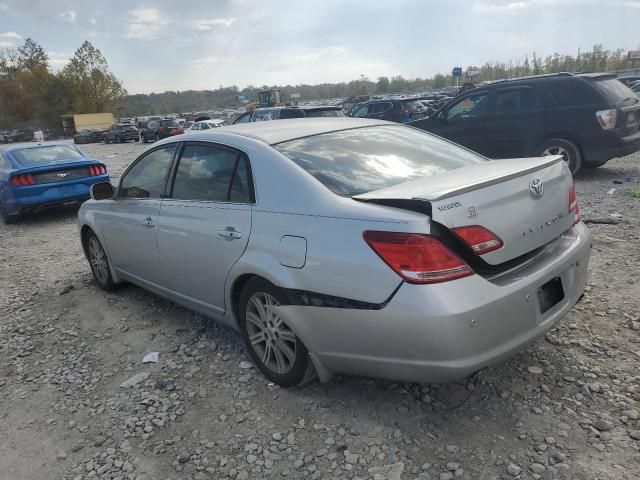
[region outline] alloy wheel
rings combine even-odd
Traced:
[[[542,156],[561,155],[566,163],[570,163],[571,158],[569,152],[561,146],[551,146],[547,148],[542,152]]]
[[[97,279],[102,284],[107,284],[109,277],[108,264],[105,252],[104,251],[97,238],[95,236],[90,238],[88,247],[90,264],[93,272]]]
[[[253,294],[247,303],[246,310],[246,328],[251,346],[264,366],[275,373],[282,375],[288,373],[293,367],[296,360],[296,337],[294,333],[273,309],[280,304],[272,295],[262,292],[258,292]]]

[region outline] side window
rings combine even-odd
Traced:
[[[353,115],[355,117],[363,117],[368,115],[369,111],[369,105],[362,105],[356,109]]]
[[[175,178],[171,197],[177,199],[226,202],[229,197],[229,192],[239,153],[215,146],[193,145],[187,144],[184,148],[179,163]]]
[[[381,113],[383,110],[383,103],[372,103],[374,104],[369,104],[368,109],[368,114],[374,114]]]
[[[210,129],[210,126],[208,124],[204,123],[200,125],[200,130],[203,130]]]
[[[585,83],[577,79],[565,78],[561,78],[554,81],[549,81],[546,86],[551,96],[557,105],[563,107],[580,106],[585,105],[598,104],[600,100],[596,92]]]
[[[248,161],[243,155],[239,160],[235,174],[233,177],[229,197],[229,202],[240,203],[251,203],[251,196],[250,179]]]
[[[9,167],[8,161],[5,159],[4,154],[3,152],[0,152],[0,168],[4,169]]]
[[[199,131],[201,127],[201,124],[197,123],[193,125],[192,130],[197,131]]]
[[[164,192],[166,179],[175,149],[175,145],[169,145],[165,147],[151,152],[137,162],[125,175],[121,181],[118,196],[129,198],[160,198]]]
[[[251,113],[253,112],[245,112],[247,113],[243,113],[234,123],[249,123],[251,120]]]
[[[536,93],[530,88],[526,88],[522,89],[500,90],[496,91],[495,113],[499,115],[510,115],[535,111],[541,109]]]
[[[264,110],[260,111],[255,111],[253,121],[268,121],[276,119],[275,114],[276,112],[273,110]]]
[[[486,109],[486,105],[488,101],[488,93],[483,93],[481,94],[472,95],[462,99],[448,109],[446,118],[451,123],[455,123],[463,119],[477,118],[482,116]]]

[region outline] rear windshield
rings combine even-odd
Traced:
[[[32,165],[43,164],[67,160],[72,160],[84,157],[76,148],[70,145],[54,145],[52,146],[47,146],[14,150],[11,151],[11,154],[18,163],[25,165]]]
[[[340,109],[329,109],[325,110],[306,110],[306,117],[343,117],[345,116],[344,112]]]
[[[606,80],[601,80],[593,82],[593,85],[604,95],[606,99],[614,105],[623,100],[630,98],[635,98],[635,95],[632,90],[617,79],[608,79]]]
[[[176,127],[178,126],[178,122],[175,120],[165,120],[161,121],[161,126],[168,127]]]
[[[316,135],[281,143],[273,146],[317,179],[333,192],[341,196],[351,196],[395,185],[421,177],[431,176],[471,164],[483,162],[485,158],[463,148],[422,131],[404,126],[374,126]]]

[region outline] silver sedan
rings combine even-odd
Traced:
[[[422,382],[441,382],[461,378],[513,355],[555,325],[579,299],[586,283],[591,239],[581,219],[571,175],[560,156],[492,161],[423,131],[388,122],[328,117],[245,124],[165,139],[148,148],[124,172],[117,187],[104,183],[95,185],[79,213],[80,238],[97,284],[107,291],[122,282],[131,282],[233,327],[241,332],[250,355],[267,378],[283,386],[297,385],[317,375],[323,382],[340,373]]]

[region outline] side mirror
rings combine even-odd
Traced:
[[[103,200],[110,199],[114,197],[114,189],[110,182],[100,182],[92,185],[90,189],[90,193],[91,199],[96,200]]]
[[[438,118],[442,123],[448,123],[447,116],[447,112],[444,110],[442,110],[438,115],[437,119]]]

